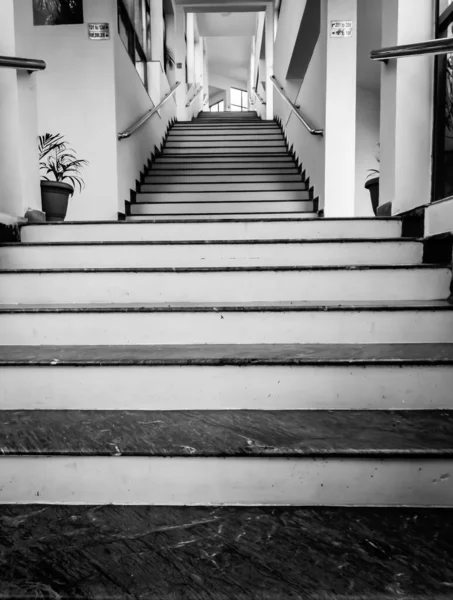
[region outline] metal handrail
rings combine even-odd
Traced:
[[[0,68],[9,68],[17,70],[25,70],[30,73],[36,71],[41,71],[46,69],[46,64],[43,60],[14,57],[0,56]]]
[[[118,134],[118,141],[128,138],[151,118],[155,113],[159,111],[169,98],[172,97],[176,90],[180,86],[180,82],[177,82],[165,97],[161,101],[157,106],[150,110],[142,117],[138,120],[128,129],[124,132]]]
[[[261,104],[266,105],[266,101],[259,95],[256,88],[252,88],[252,90],[257,98],[258,98],[261,103]]]
[[[186,108],[190,107],[195,100],[203,89],[203,86],[200,86],[197,90],[194,95],[188,103],[187,101]]]
[[[435,55],[453,53],[453,38],[441,38],[423,42],[383,48],[378,50],[372,50],[370,54],[371,60],[378,61],[387,61],[392,59],[396,59],[414,56]]]
[[[284,91],[284,89],[278,82],[275,77],[276,76],[271,76],[271,80],[275,87],[282,97],[309,132],[310,134],[320,136],[324,135],[324,129],[317,129],[311,126],[306,119],[300,112],[297,105],[296,105],[289,99]]]

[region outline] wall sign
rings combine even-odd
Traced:
[[[109,23],[88,23],[88,29],[89,39],[101,41],[110,39],[110,30]]]
[[[352,37],[352,28],[353,24],[352,21],[331,21],[331,37],[346,38]]]

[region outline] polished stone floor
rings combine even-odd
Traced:
[[[379,600],[451,600],[453,596],[453,509],[405,509],[225,507],[67,506],[14,506],[2,505],[0,511],[0,598],[34,598],[116,600]]]

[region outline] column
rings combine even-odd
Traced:
[[[162,0],[151,0],[150,8],[151,10],[151,50],[150,62],[148,62],[148,67],[149,95],[156,106],[161,100],[163,95],[162,86],[162,75],[165,69],[164,64],[163,35],[164,31],[163,12],[163,5]]]
[[[187,72],[188,84],[195,84],[195,55],[194,22],[194,13],[187,13],[186,18],[187,61]]]
[[[175,46],[174,51],[176,67],[175,72],[175,77],[176,81],[181,83],[175,94],[175,96],[177,107],[177,118],[181,121],[185,120],[187,112],[185,107],[187,92],[186,69],[185,70],[186,54],[185,31],[186,20],[184,8],[183,6],[177,6],[175,13]]]
[[[30,75],[25,71],[18,71],[11,69],[0,69],[0,129],[1,133],[0,146],[0,213],[5,213],[15,217],[24,215],[28,207],[41,210],[37,143],[37,134],[36,78],[40,73]],[[14,0],[0,0],[0,54],[6,56],[33,57],[28,55],[27,43],[31,43],[26,37],[20,34],[20,27],[25,25],[17,13],[18,10],[28,9],[26,16],[27,20],[32,19],[31,4],[15,5]]]
[[[326,217],[353,217],[355,212],[356,114],[357,26],[357,0],[328,0],[327,9],[327,42],[326,87],[325,154],[325,184],[324,213]],[[332,21],[352,21],[352,31],[351,36],[332,37]]]
[[[270,120],[274,119],[273,104],[274,87],[271,78],[273,74],[274,52],[274,8],[273,4],[267,4],[266,8],[265,25],[266,73],[266,119]]]
[[[433,108],[433,80],[434,58],[430,56],[420,56],[390,61],[382,66],[381,85],[380,166],[380,204],[392,202],[392,214],[398,214],[429,202],[431,195]],[[417,0],[417,9],[414,11],[414,0],[383,0],[382,47],[426,41],[434,38],[434,0]]]

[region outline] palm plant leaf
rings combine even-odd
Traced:
[[[55,181],[60,182],[69,181],[74,187],[78,187],[81,192],[84,186],[84,181],[80,175],[81,169],[90,163],[84,159],[78,159],[73,149],[69,147],[62,134],[47,134],[38,137],[39,163],[40,170],[46,173],[42,179],[49,181],[48,175],[53,175]]]

